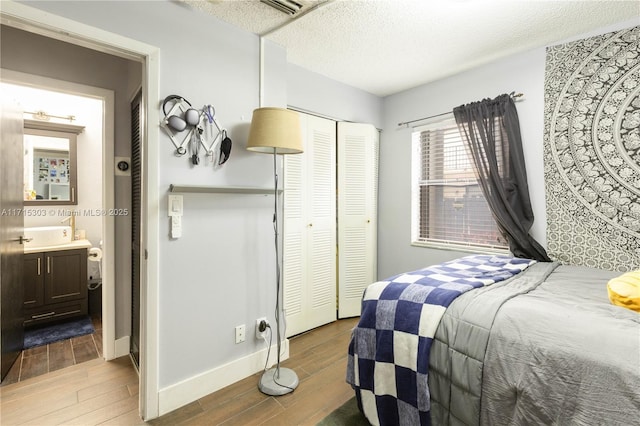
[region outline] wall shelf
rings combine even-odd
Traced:
[[[238,194],[261,194],[268,195],[273,194],[274,190],[269,188],[253,187],[244,187],[222,186],[204,186],[182,185],[177,185],[171,184],[169,188],[169,192],[176,193],[197,193]],[[282,188],[277,190],[279,194],[283,192]]]

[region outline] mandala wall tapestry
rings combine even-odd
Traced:
[[[547,48],[545,79],[545,130],[544,151],[548,254],[552,259],[563,263],[588,266],[617,271],[640,269],[640,26]]]

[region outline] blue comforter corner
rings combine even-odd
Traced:
[[[432,341],[441,318],[449,304],[460,295],[472,289],[489,285],[512,277],[533,264],[534,260],[498,255],[472,255],[438,265],[399,275],[371,284],[363,295],[361,316],[358,326],[354,329],[350,343],[347,371],[347,380],[354,388],[362,411],[372,424],[389,425],[430,425],[430,400],[427,382],[428,378],[429,353]]]

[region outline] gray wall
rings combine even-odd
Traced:
[[[411,128],[399,127],[398,123],[451,111],[456,106],[514,91],[524,93],[524,98],[516,103],[519,117],[531,199],[535,217],[531,233],[546,248],[546,221],[543,164],[544,90],[545,48],[539,48],[498,61],[454,76],[386,97],[383,111],[384,123],[381,137],[378,248],[378,273],[381,278],[456,258],[467,253],[411,246]],[[576,38],[581,38],[638,25],[638,20],[613,25]]]
[[[3,68],[15,71],[112,90],[115,94],[114,135],[114,145],[115,155],[130,156],[130,99],[141,83],[141,64],[35,34],[2,25],[0,37],[0,60]],[[116,269],[115,281],[116,289],[116,338],[129,335],[131,321],[130,308],[131,304],[130,239],[130,220],[127,216],[116,217],[115,229]],[[130,190],[131,182],[129,177],[115,177],[115,207],[130,209]],[[102,207],[93,205],[85,206],[80,205],[77,210]],[[92,242],[96,247],[102,237],[95,238]],[[87,161],[83,166],[91,168],[91,161]],[[81,200],[84,195],[79,193]]]
[[[290,107],[303,109],[318,114],[345,121],[373,124],[376,128],[381,128],[383,124],[383,99],[377,96],[333,80],[293,64],[287,64],[287,102]]]

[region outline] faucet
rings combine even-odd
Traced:
[[[63,223],[69,221],[69,224],[71,228],[71,241],[75,241],[76,233],[76,229],[75,216],[74,212],[70,210],[69,213],[71,214],[59,223]]]

